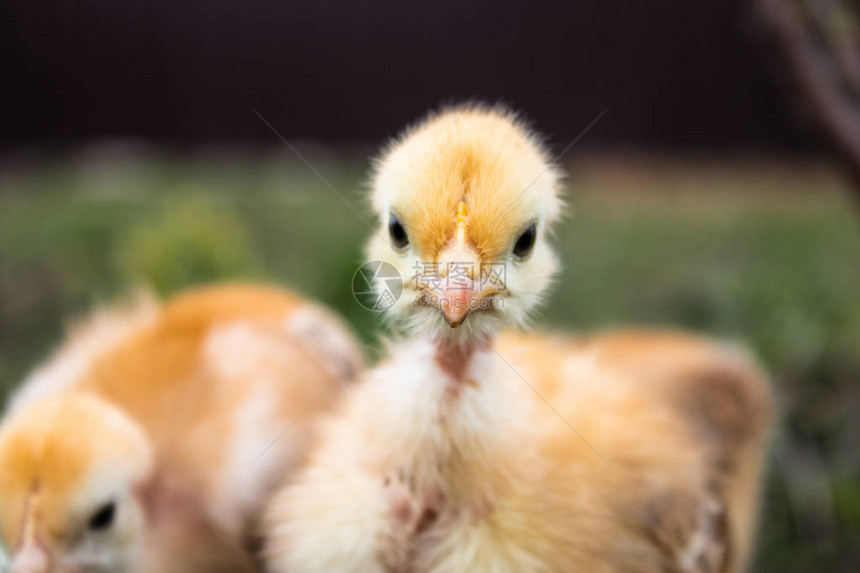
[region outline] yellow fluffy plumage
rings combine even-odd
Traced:
[[[413,332],[425,332],[460,343],[496,331],[500,325],[523,325],[546,291],[557,269],[557,260],[546,239],[561,210],[559,173],[538,140],[513,114],[500,108],[489,108],[476,105],[445,111],[408,131],[385,152],[377,164],[373,180],[372,205],[383,227],[371,237],[367,250],[368,259],[384,261],[394,266],[404,279],[404,293],[387,314],[395,320],[407,323]],[[434,277],[423,275],[428,266],[439,265],[438,274],[447,276],[452,266],[475,274],[474,294],[454,293],[454,302],[480,309],[482,301],[500,302],[493,312],[477,311],[453,330],[437,310],[441,303],[424,304],[427,298],[449,300],[448,293],[427,287]],[[513,256],[511,249],[530,225],[535,225],[537,242],[523,261]],[[409,239],[407,247],[394,250],[388,238],[391,215],[397,217]],[[504,267],[504,275],[491,293],[483,292],[489,275]],[[465,209],[467,232],[458,236],[458,211]]]
[[[454,231],[456,207],[463,200],[469,207],[471,240],[485,261],[505,260],[513,234],[536,217],[550,224],[559,214],[559,173],[550,165],[548,155],[520,120],[503,108],[488,108],[476,105],[442,112],[409,131],[393,145],[378,163],[373,182],[373,208],[384,216],[394,208],[404,222],[423,260],[432,260]],[[516,200],[517,208],[511,209]]]
[[[762,454],[770,413],[766,381],[741,353],[708,341],[670,332],[628,331],[581,339],[561,336],[504,334],[489,347],[476,351],[460,377],[432,364],[435,351],[432,341],[416,338],[401,344],[346,397],[338,415],[326,419],[310,465],[274,498],[269,511],[267,556],[273,571],[415,572],[588,572],[741,571],[747,559],[755,521]]]
[[[547,238],[560,209],[558,174],[538,142],[512,115],[500,109],[472,106],[444,111],[409,131],[381,157],[373,182],[373,203],[382,227],[370,240],[368,257],[393,264],[406,279],[403,296],[388,312],[411,327],[412,337],[389,347],[389,356],[346,395],[337,415],[325,419],[308,465],[276,494],[268,509],[266,559],[274,573],[330,571],[436,573],[483,572],[739,572],[745,567],[753,537],[760,475],[771,409],[767,380],[742,353],[711,341],[672,332],[624,331],[588,338],[498,333],[504,326],[521,325],[545,293],[557,265]],[[465,274],[456,287],[427,283],[413,271],[418,265],[436,282],[448,280],[454,266],[504,263],[504,284],[485,289],[483,271]],[[457,312],[454,306],[488,298],[500,304]]]
[[[313,412],[307,414],[270,448],[274,439],[318,397],[321,409],[361,367],[361,355],[348,329],[325,310],[289,292],[272,287],[235,284],[198,289],[176,297],[162,306],[144,299],[134,305],[99,311],[90,322],[75,330],[56,355],[21,387],[0,430],[0,519],[3,543],[13,554],[13,571],[32,573],[55,571],[169,572],[254,570],[253,555],[248,546],[257,508],[277,477],[298,464],[310,435]]]

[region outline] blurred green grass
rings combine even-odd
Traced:
[[[858,214],[834,180],[798,169],[745,168],[721,171],[712,167],[632,166],[620,161],[581,171],[574,166],[569,196],[573,212],[555,237],[565,268],[539,323],[567,329],[590,329],[616,324],[673,324],[750,344],[775,377],[783,422],[774,448],[757,572],[857,571],[860,560],[860,421],[855,413],[860,400],[860,244]],[[195,283],[246,276],[283,282],[339,310],[371,344],[380,328],[378,317],[356,305],[349,289],[369,228],[305,167],[282,152],[220,149],[194,155],[164,156],[149,150],[119,153],[92,150],[72,157],[8,161],[0,171],[0,398],[60,340],[64,323],[96,304],[144,282],[165,295]],[[368,166],[353,155],[328,152],[314,155],[313,164],[369,220],[361,191]]]

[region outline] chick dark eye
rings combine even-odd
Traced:
[[[527,257],[532,251],[535,244],[536,236],[536,225],[533,223],[521,234],[514,245],[513,252],[516,257],[521,259]]]
[[[114,520],[116,512],[116,506],[115,502],[111,502],[102,506],[93,514],[88,523],[89,530],[104,530],[111,526]]]
[[[392,244],[396,249],[404,249],[409,243],[408,236],[402,224],[394,214],[391,214],[389,220],[388,228]]]

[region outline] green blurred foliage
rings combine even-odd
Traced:
[[[144,283],[163,296],[198,283],[241,277],[252,277],[260,274],[260,265],[243,221],[232,211],[212,201],[194,189],[176,189],[174,198],[167,200],[155,216],[140,222],[127,232],[120,240],[116,252],[118,266],[126,283]]]
[[[567,330],[601,328],[619,324],[672,324],[749,344],[773,374],[782,413],[781,427],[775,440],[756,571],[787,573],[813,571],[856,572],[860,563],[860,417],[860,241],[857,213],[833,181],[743,173],[717,177],[703,169],[685,177],[573,178],[570,188],[571,215],[554,238],[565,266],[539,324]],[[280,281],[341,311],[371,346],[380,330],[379,317],[356,304],[349,289],[371,221],[360,192],[367,166],[350,155],[320,155],[312,160],[328,184],[284,153],[221,149],[179,158],[138,151],[133,153],[87,153],[75,158],[8,164],[0,172],[0,397],[61,340],[64,322],[137,285],[146,283],[164,296],[197,282],[243,277]],[[363,221],[330,190],[329,184],[362,213]]]

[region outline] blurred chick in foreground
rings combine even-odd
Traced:
[[[495,334],[504,327],[522,325],[546,292],[557,266],[547,236],[560,211],[558,174],[533,136],[510,113],[470,106],[444,112],[407,133],[380,160],[373,185],[373,203],[382,227],[370,241],[369,258],[389,262],[407,278],[403,296],[388,312],[412,332],[410,339],[390,345],[388,358],[345,395],[338,416],[324,420],[310,462],[273,498],[268,515],[267,563],[277,573],[328,571],[371,572],[592,572],[741,571],[746,564],[754,534],[760,476],[771,409],[767,380],[741,352],[706,340],[673,332],[621,331],[584,339],[544,335]]]
[[[143,298],[130,306],[102,310],[72,333],[53,358],[33,374],[13,399],[0,431],[0,531],[4,545],[12,555],[12,573],[135,572],[230,572],[255,570],[256,514],[275,480],[296,465],[310,437],[313,412],[303,412],[312,403],[325,403],[362,368],[362,357],[348,329],[327,311],[289,292],[272,287],[234,284],[204,288],[180,295],[162,306]]]

